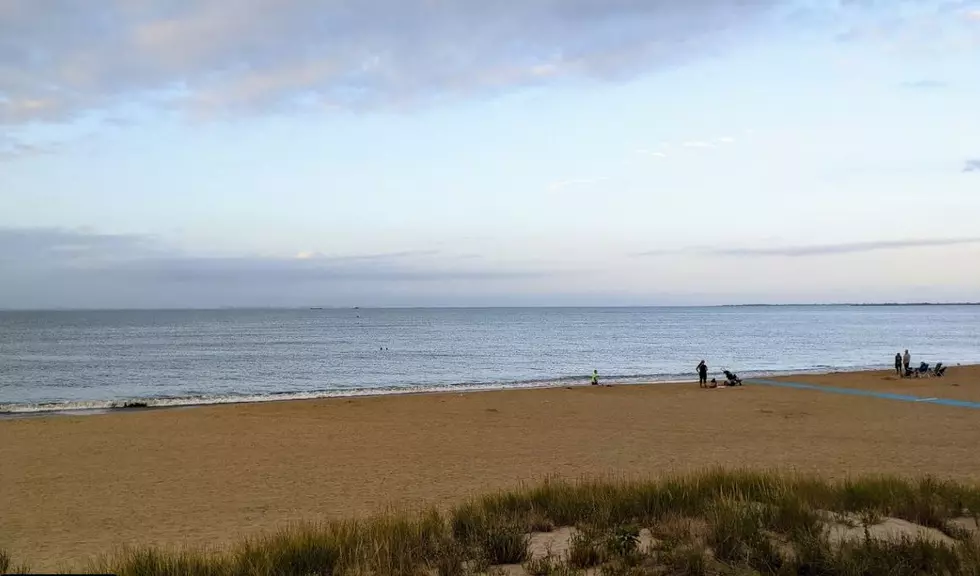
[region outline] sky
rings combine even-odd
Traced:
[[[330,0],[132,0],[0,0],[0,309],[271,306],[686,305],[764,303],[980,301],[980,5],[980,0]]]

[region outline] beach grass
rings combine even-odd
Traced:
[[[834,481],[777,473],[717,470],[653,480],[566,481],[557,479],[512,491],[490,494],[446,511],[431,510],[421,514],[389,514],[369,519],[298,525],[221,550],[123,549],[92,562],[84,571],[132,576],[231,576],[390,575],[394,576],[492,574],[502,565],[523,565],[525,573],[546,576],[591,573],[612,575],[677,574],[729,574],[892,575],[939,574],[980,576],[980,539],[961,523],[980,514],[980,487],[930,478],[868,477]],[[550,531],[556,527],[576,528],[563,555],[532,551],[531,534]],[[901,520],[936,531],[937,536],[878,537],[872,527],[887,519]],[[833,539],[831,527],[846,526],[864,535],[848,539]],[[12,559],[0,551],[0,572],[11,572]],[[649,545],[641,545],[641,529],[652,535]]]
[[[14,565],[11,556],[6,550],[0,549],[0,575],[7,574],[25,574],[30,572],[28,565]]]

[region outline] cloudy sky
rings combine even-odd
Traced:
[[[240,0],[0,0],[0,308],[271,306],[675,304],[980,300],[980,0]]]

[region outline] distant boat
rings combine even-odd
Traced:
[[[360,307],[356,306],[354,307],[353,308],[353,309],[358,310],[360,309],[358,308]]]
[[[323,308],[321,307],[311,307],[310,310],[323,310]]]

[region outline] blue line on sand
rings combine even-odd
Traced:
[[[759,379],[745,380],[746,383],[807,390],[813,390],[848,395],[879,398],[909,402],[934,404],[938,405],[980,409],[980,402],[975,402],[931,397],[923,398],[917,396],[838,387]]]

